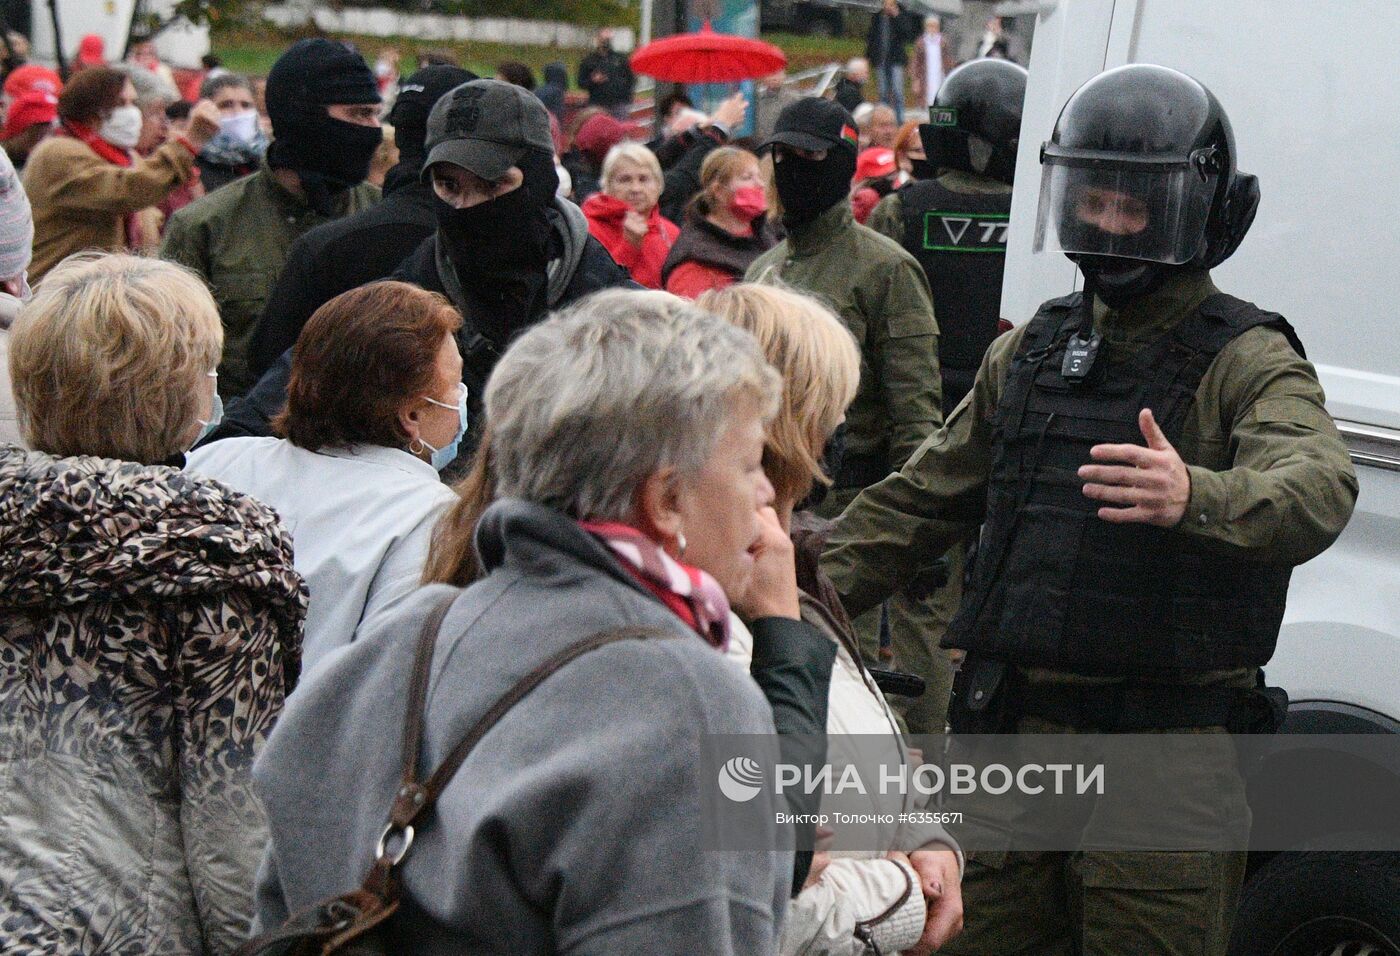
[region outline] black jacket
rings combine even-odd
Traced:
[[[593,292],[612,287],[641,288],[632,281],[628,272],[616,263],[603,245],[587,232],[587,222],[577,207],[565,200],[558,200],[551,218],[554,229],[551,244],[551,267],[568,269],[569,247],[582,243],[571,275],[559,274],[551,279],[547,310],[562,308]],[[460,299],[440,272],[437,239],[435,235],[425,240],[399,268],[393,277],[446,295],[463,315],[463,325],[457,334],[464,361],[463,380],[468,386],[473,424],[481,420],[479,403],[484,393],[486,382],[495,363],[510,343],[495,337],[482,324],[473,321],[470,304]],[[515,327],[515,334],[544,318],[544,311],[537,315],[528,316]]]
[[[696,127],[683,133],[667,144],[679,153],[679,158],[675,159],[664,174],[663,191],[658,202],[662,215],[673,222],[683,221],[688,203],[701,190],[700,170],[706,157],[726,142],[726,137],[717,130]]]
[[[568,87],[568,78],[567,69],[563,63],[552,63],[545,66],[543,71],[544,81],[535,91],[536,95],[551,113],[562,123],[564,119],[565,107],[565,98]]]
[[[835,100],[852,114],[862,103],[866,102],[862,86],[843,76],[836,84],[834,95]]]
[[[867,38],[866,57],[873,68],[886,64],[906,65],[907,61],[907,46],[917,35],[909,15],[902,11],[892,18],[887,18],[883,12],[877,12],[872,18]],[[880,32],[882,20],[888,20],[890,29],[888,57],[884,56],[880,46]]]
[[[635,78],[626,56],[610,49],[605,52],[596,50],[584,57],[579,66],[577,77],[578,87],[588,92],[590,105],[609,107],[630,103],[635,85]],[[602,72],[606,78],[600,83],[594,83],[592,76],[595,72]]]
[[[200,172],[200,179],[206,194],[258,170],[259,166],[257,162],[230,166],[210,162],[201,157],[196,157],[196,165]]]
[[[436,227],[432,186],[419,182],[416,175],[398,181],[386,180],[386,192],[381,202],[359,213],[314,228],[298,238],[291,247],[282,272],[271,293],[252,342],[251,364],[254,374],[261,376],[294,344],[307,320],[321,305],[343,292],[388,276]]]
[[[434,231],[419,243],[388,277],[382,273],[371,279],[391,278],[416,284],[425,289],[447,295],[464,315],[464,324],[458,335],[464,358],[463,381],[468,385],[471,427],[463,452],[473,448],[479,436],[478,424],[483,420],[481,403],[486,381],[498,357],[510,343],[485,338],[484,348],[469,348],[479,332],[463,302],[455,300],[438,270],[436,236]],[[548,303],[550,309],[561,308],[593,292],[612,287],[640,288],[623,268],[616,264],[603,245],[587,233],[586,220],[574,206],[574,215],[556,215],[552,263],[561,260],[570,244],[583,244],[570,276],[559,275],[553,284],[562,288]],[[271,433],[270,420],[284,407],[291,366],[291,349],[286,349],[248,394],[229,403],[222,424],[201,444],[225,438],[250,435],[265,436]],[[544,317],[542,313],[528,318],[522,329]],[[573,205],[561,200],[561,210]]]

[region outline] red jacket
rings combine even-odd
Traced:
[[[622,201],[603,193],[595,193],[584,202],[582,209],[588,221],[590,233],[602,243],[618,264],[628,270],[634,281],[645,287],[655,289],[661,288],[661,269],[679,233],[678,227],[660,214],[659,207],[654,207],[648,218],[649,230],[640,246],[634,245],[625,238],[623,227],[624,216],[632,208]]]

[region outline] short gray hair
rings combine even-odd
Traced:
[[[777,412],[782,382],[752,335],[670,293],[606,290],[585,299],[525,332],[500,360],[486,389],[485,409],[492,435],[493,474],[498,497],[515,497],[550,507],[578,519],[625,520],[630,516],[639,484],[668,465],[688,477],[702,470],[727,422],[740,409],[753,406],[767,424]]]
[[[136,95],[136,105],[144,111],[150,107],[158,105],[162,109],[180,99],[180,93],[165,80],[141,66],[127,63],[113,64],[113,69],[123,73],[132,82]]]

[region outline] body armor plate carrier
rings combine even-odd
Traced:
[[[944,645],[1023,666],[1047,667],[1076,673],[1164,681],[1187,672],[1264,665],[1273,653],[1284,609],[1291,568],[1242,559],[1177,530],[1142,524],[1113,524],[1096,517],[1100,503],[1085,496],[1076,470],[1090,461],[1089,448],[1100,443],[1143,443],[1137,420],[1140,409],[1151,408],[1166,437],[1176,446],[1200,381],[1220,350],[1239,334],[1261,324],[1281,331],[1301,356],[1302,346],[1284,318],[1223,294],[1212,295],[1196,311],[1129,360],[1102,355],[1088,380],[1070,385],[1060,374],[1065,345],[1081,321],[1082,296],[1078,294],[1046,303],[1032,321],[1009,370],[994,426],[995,449],[980,552],[970,589],[945,638]]]
[[[944,414],[948,414],[971,388],[985,351],[999,334],[1000,307],[1011,193],[960,193],[932,179],[909,184],[899,192],[904,222],[904,247],[919,261],[928,279],[939,329],[939,356]]]

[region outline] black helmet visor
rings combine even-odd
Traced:
[[[1042,152],[1043,169],[1034,250],[1059,250],[1069,254],[1113,256],[1174,265],[1190,262],[1199,252],[1218,179],[1206,149],[1179,156],[1134,157],[1083,150],[1065,150],[1048,143]]]

